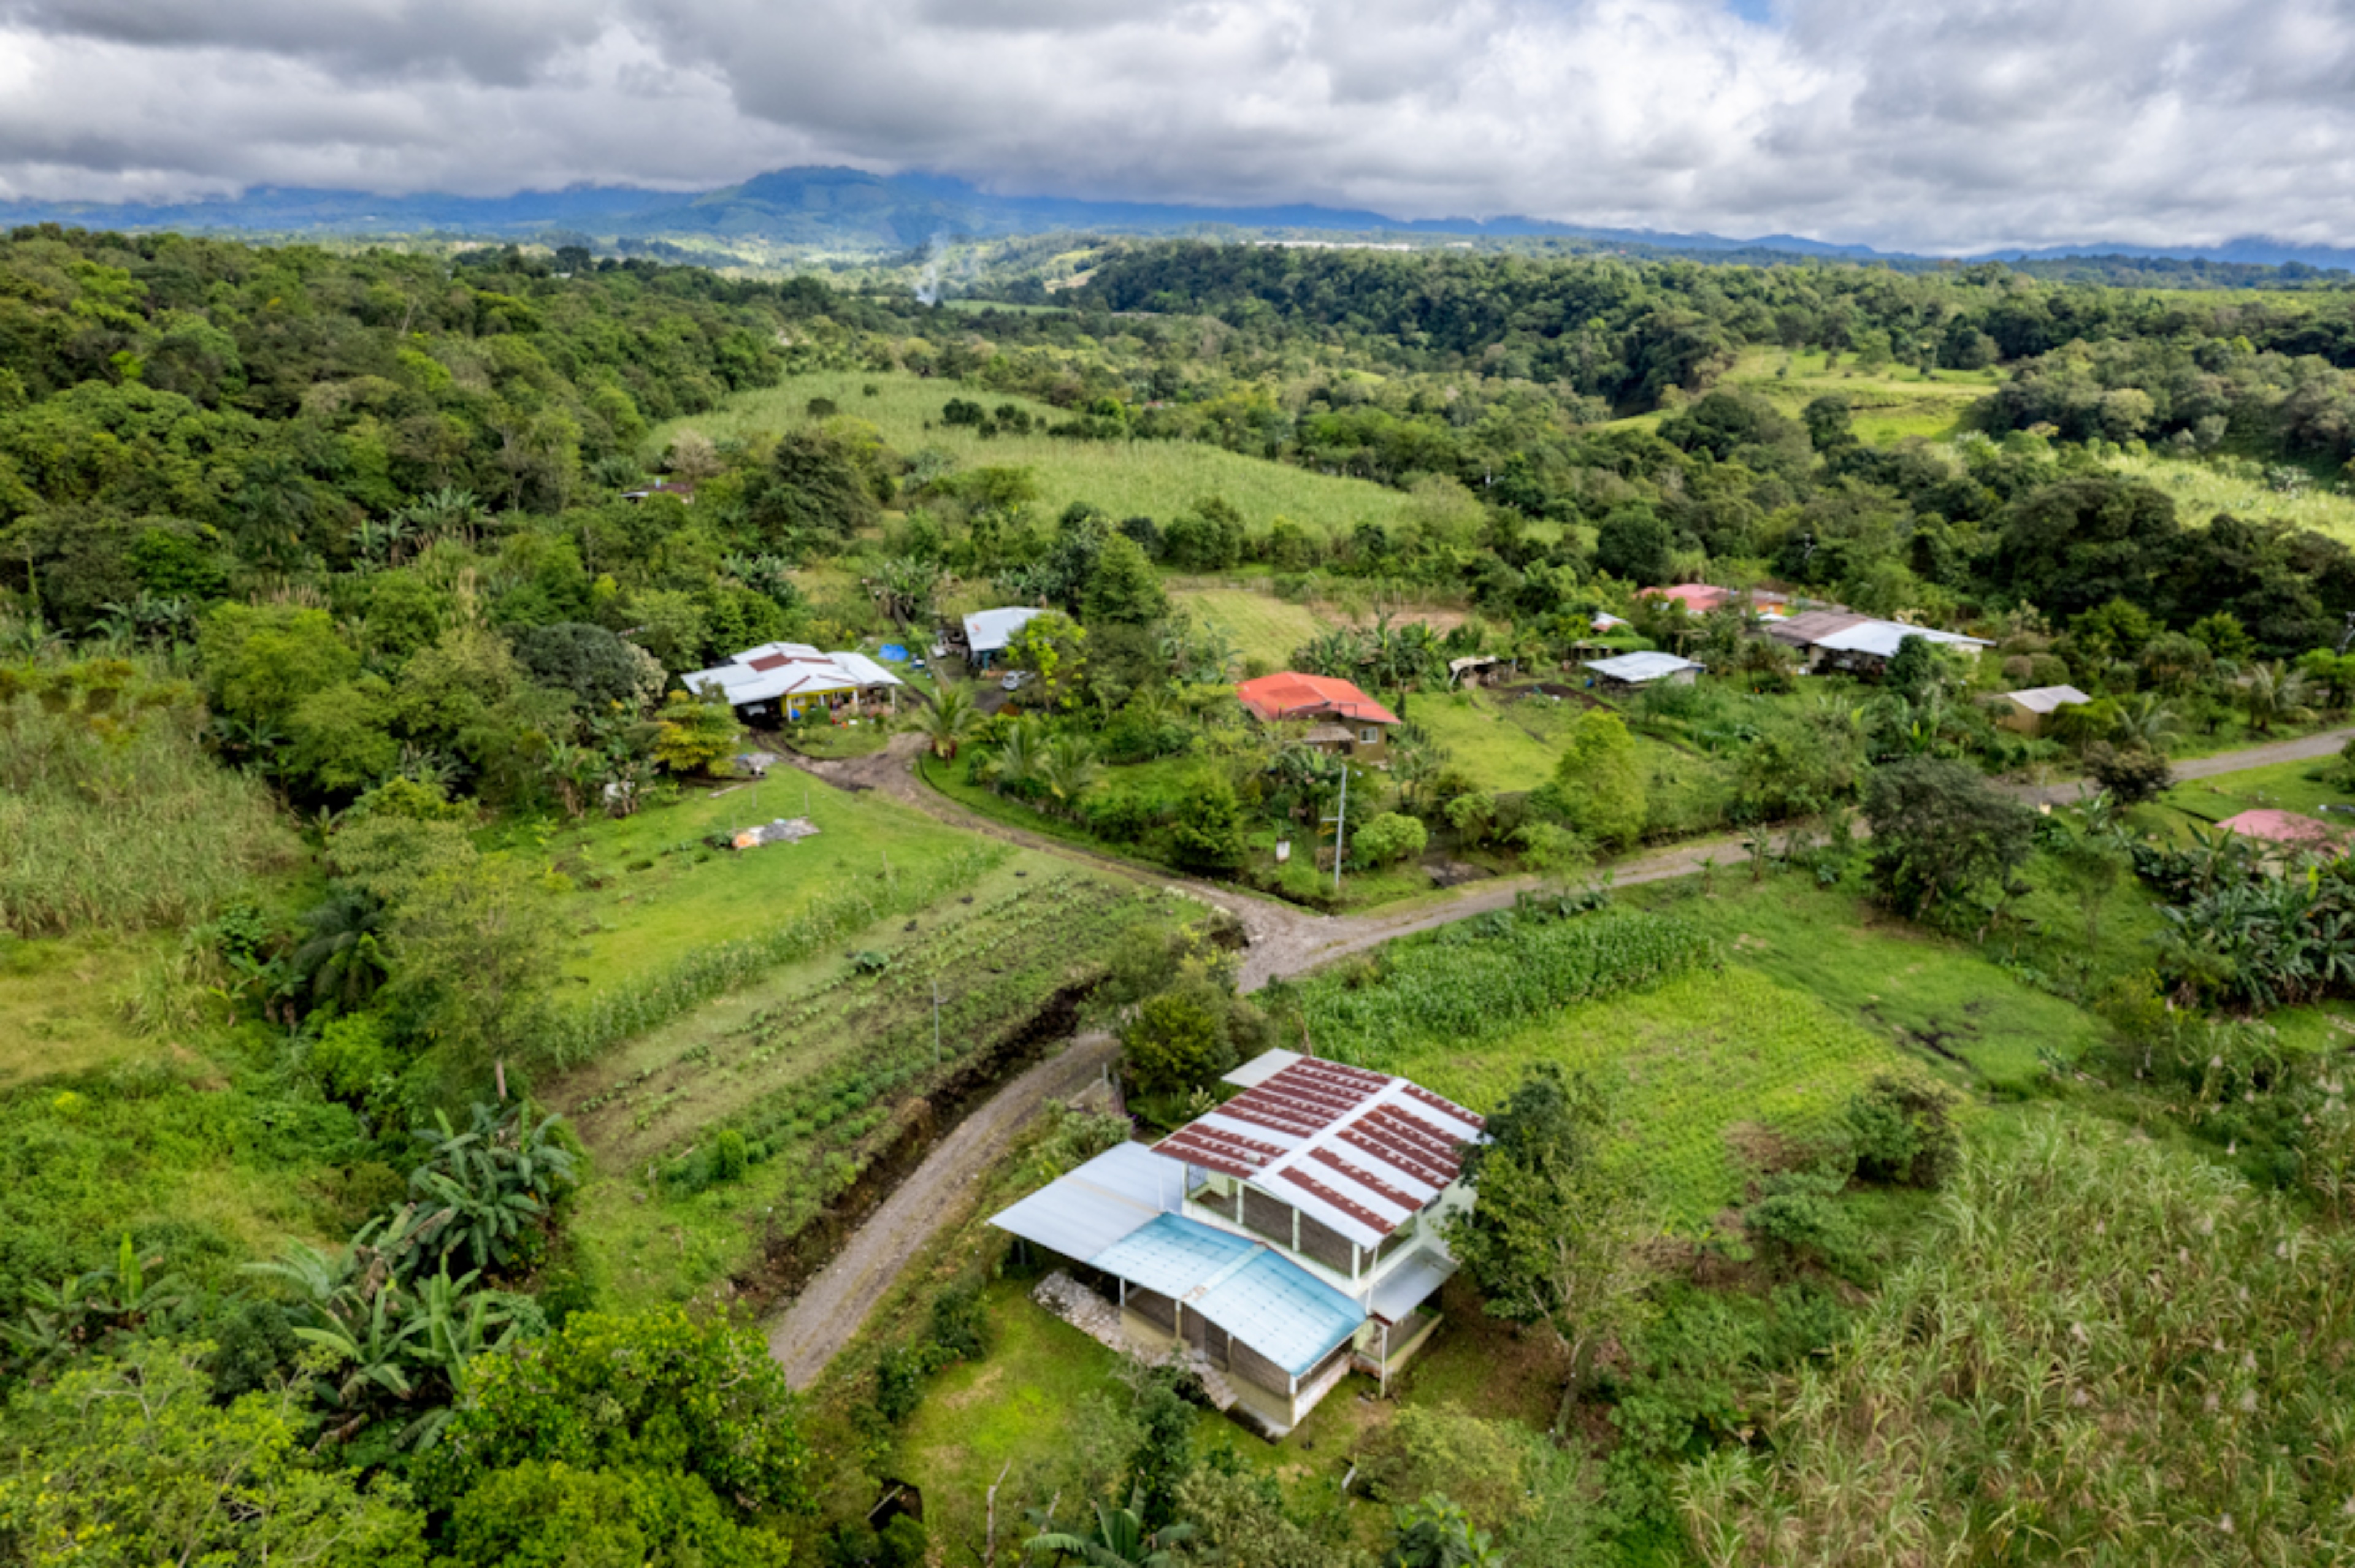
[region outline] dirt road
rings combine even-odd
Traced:
[[[769,1346],[796,1389],[811,1384],[854,1335],[895,1280],[898,1271],[956,1211],[956,1196],[991,1165],[1048,1099],[1069,1097],[1099,1075],[1116,1052],[1112,1036],[1087,1036],[1000,1089],[935,1147],[771,1327]],[[1498,879],[1470,884],[1401,910],[1347,917],[1323,916],[1231,889],[1154,870],[981,817],[931,788],[911,773],[922,739],[909,733],[868,757],[842,762],[802,762],[808,772],[839,784],[876,789],[946,823],[1124,876],[1183,888],[1237,916],[1249,937],[1241,981],[1247,991],[1401,936],[1510,906],[1536,878]],[[2272,763],[2333,756],[2355,732],[2353,727],[2190,761],[2176,766],[2179,779],[2206,778]],[[1728,866],[1743,857],[1740,837],[1730,836],[1689,843],[1618,862],[1612,869],[1616,885],[1634,885],[1696,873],[1709,859]],[[2078,799],[2085,786],[2075,781],[2051,786],[2008,786],[2031,804]]]
[[[1046,1101],[1073,1096],[1100,1076],[1116,1054],[1116,1040],[1107,1033],[1082,1036],[1059,1054],[1037,1064],[999,1090],[955,1127],[851,1237],[840,1254],[815,1276],[769,1330],[769,1349],[796,1390],[811,1384],[860,1326],[894,1281],[900,1267],[955,1211],[959,1191],[1000,1157],[1017,1132]]]

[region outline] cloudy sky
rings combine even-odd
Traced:
[[[1002,191],[1228,203],[1316,200],[1420,217],[1518,213],[1584,222],[1752,235],[1780,231],[1921,250],[2078,241],[2202,244],[2253,233],[2310,243],[2355,244],[2355,4],[2320,0],[0,0],[0,197],[154,199],[226,192],[260,183],[488,195],[592,181],[698,189],[797,162],[944,170]]]

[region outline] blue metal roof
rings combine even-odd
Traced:
[[[1164,1213],[1088,1260],[1091,1265],[1166,1296],[1182,1298],[1261,1250],[1255,1243],[1173,1213]]]
[[[1295,1377],[1305,1374],[1361,1326],[1366,1315],[1356,1302],[1272,1251],[1263,1250],[1246,1264],[1212,1285],[1199,1301],[1188,1302],[1188,1309],[1196,1311]]]

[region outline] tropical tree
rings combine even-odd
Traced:
[[[1023,718],[1008,726],[996,747],[982,758],[977,772],[995,792],[1026,797],[1037,791],[1047,751],[1043,728],[1035,719]]]
[[[1060,811],[1067,815],[1075,811],[1081,800],[1102,772],[1095,745],[1084,736],[1065,733],[1051,740],[1038,767],[1038,778]]]
[[[1611,1118],[1608,1098],[1599,1084],[1582,1074],[1566,1077],[1553,1062],[1529,1068],[1504,1107],[1488,1118],[1487,1141],[1467,1151],[1463,1178],[1477,1196],[1473,1208],[1447,1221],[1449,1243],[1481,1286],[1489,1314],[1543,1330],[1554,1344],[1565,1379],[1554,1430],[1561,1432],[1601,1348],[1631,1333],[1643,1318],[1650,1273],[1640,1250],[1648,1230],[1637,1194],[1623,1171],[1605,1169],[1598,1154]]]
[[[364,890],[342,883],[321,903],[302,915],[306,938],[289,955],[288,965],[292,985],[308,993],[313,1005],[331,1005],[350,1011],[362,1007],[389,976],[390,962],[387,948],[387,913],[381,901]]]
[[[911,556],[897,556],[885,559],[864,582],[878,608],[903,629],[929,616],[943,576],[939,564]]]
[[[2261,733],[2269,733],[2276,723],[2305,723],[2315,717],[2305,702],[2310,687],[2306,675],[2277,661],[2253,663],[2237,684],[2243,706],[2252,728]]]
[[[1095,1527],[1085,1535],[1054,1531],[1036,1509],[1032,1520],[1040,1532],[1028,1541],[1026,1550],[1035,1557],[1052,1556],[1058,1563],[1074,1562],[1091,1568],[1177,1568],[1182,1560],[1175,1549],[1193,1536],[1193,1527],[1181,1521],[1148,1532],[1139,1514],[1140,1499],[1133,1497],[1128,1506],[1115,1509],[1102,1501],[1094,1503]]]
[[[967,684],[953,679],[943,679],[932,694],[930,701],[922,704],[910,719],[910,725],[926,738],[935,757],[953,761],[964,741],[978,721],[978,710]]]

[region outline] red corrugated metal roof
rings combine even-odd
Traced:
[[[1236,687],[1236,697],[1246,708],[1265,721],[1307,718],[1327,713],[1382,724],[1400,723],[1397,717],[1349,681],[1291,672],[1282,672],[1246,681]]]
[[[1377,1236],[1389,1234],[1460,1175],[1465,1138],[1435,1123],[1479,1131],[1483,1117],[1408,1081],[1329,1061],[1300,1057],[1156,1145],[1155,1153],[1258,1183],[1264,1189],[1277,1177]],[[1245,1135],[1245,1127],[1283,1139],[1282,1145]]]

